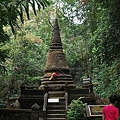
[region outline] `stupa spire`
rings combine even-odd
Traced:
[[[50,49],[62,49],[61,37],[60,36],[60,31],[58,23],[58,18],[56,17],[55,21],[55,25],[54,26],[52,39]]]

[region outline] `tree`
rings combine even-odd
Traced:
[[[15,28],[18,26],[17,21],[18,15],[20,18],[22,23],[24,23],[23,11],[24,12],[25,12],[27,16],[28,19],[30,19],[29,13],[30,9],[30,5],[31,6],[35,15],[36,15],[36,9],[38,9],[40,10],[42,7],[43,9],[47,7],[48,4],[49,6],[49,4],[48,0],[41,0],[43,1],[39,0],[15,0],[17,1],[11,0],[6,0],[2,1],[2,0],[0,2],[0,46],[2,46],[3,45],[5,41],[9,40],[9,36],[4,32],[3,26],[5,26],[10,25],[11,27],[11,31],[12,29],[13,34],[16,34],[16,32]],[[6,53],[8,51],[1,50],[0,48],[0,61],[5,61]]]
[[[14,32],[15,34],[15,30],[14,27],[17,23],[16,23],[18,16],[20,16],[21,22],[24,23],[23,11],[24,12],[25,12],[27,16],[28,19],[30,19],[29,13],[30,9],[30,5],[31,6],[35,15],[36,15],[36,9],[40,9],[39,10],[42,8],[44,9],[48,4],[49,6],[49,2],[46,0],[41,0],[43,1],[39,0],[15,0],[17,1],[11,0],[3,0],[5,1],[0,1],[0,19],[1,17],[0,22],[1,22],[0,27],[0,33],[2,34],[3,25],[7,25],[7,24],[11,26],[13,34]]]
[[[5,59],[7,60],[3,63],[5,66],[6,71],[7,72],[3,73],[4,68],[1,72],[0,77],[1,84],[0,87],[0,91],[3,91],[1,95],[0,96],[1,98],[8,94],[7,91],[9,91],[9,95],[10,97],[14,97],[18,95],[19,93],[19,86],[22,84],[28,85],[32,85],[39,86],[41,82],[41,77],[43,76],[43,72],[45,64],[46,55],[49,47],[48,46],[49,41],[52,33],[51,26],[47,26],[47,16],[46,16],[42,13],[46,11],[36,11],[39,16],[34,16],[34,15],[31,10],[30,15],[32,19],[31,19],[28,21],[26,16],[24,16],[24,20],[25,20],[24,24],[21,23],[19,18],[18,23],[18,24],[20,27],[21,28],[17,30],[16,38],[14,41],[14,35],[13,35],[11,30],[10,27],[5,27],[4,29],[6,33],[10,36],[10,42],[7,42],[5,46],[2,47],[5,49],[9,49],[8,58]],[[42,17],[42,21],[41,19]]]
[[[60,10],[62,14],[61,17],[61,30],[63,35],[65,35],[61,37],[65,40],[63,45],[66,49],[66,53],[67,57],[72,69],[71,71],[72,75],[76,76],[78,82],[80,82],[79,78],[82,76],[77,77],[82,73],[82,72],[87,73],[92,79],[93,84],[95,84],[94,89],[99,95],[103,97],[107,97],[114,92],[120,93],[120,81],[119,83],[120,77],[119,78],[120,68],[119,70],[120,63],[120,55],[118,51],[120,51],[120,33],[119,35],[120,27],[120,13],[119,15],[120,8],[119,3],[120,5],[120,1],[118,0],[109,1],[103,0],[97,1],[99,0],[89,0],[86,2],[73,2],[72,0],[69,2],[64,3],[62,9]],[[79,24],[80,23],[75,23],[74,21],[77,16],[77,20],[82,22]],[[84,0],[79,0],[82,1],[86,1]],[[81,71],[80,67],[82,67]],[[85,77],[87,77],[86,74]],[[78,71],[76,70],[79,69]]]

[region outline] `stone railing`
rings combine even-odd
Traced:
[[[67,112],[68,109],[68,92],[65,92],[65,106]]]
[[[44,101],[43,108],[44,120],[46,119],[46,113],[47,109],[48,97],[48,93],[46,92],[44,96]]]

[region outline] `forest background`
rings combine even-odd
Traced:
[[[92,82],[94,85],[94,91],[101,97],[105,98],[114,93],[120,94],[120,13],[120,1],[118,0],[81,0],[49,0],[50,4],[46,2],[47,3],[41,6],[47,8],[41,10],[35,9],[35,4],[34,2],[31,4],[33,9],[28,10],[27,6],[22,10],[20,6],[19,15],[12,11],[16,10],[11,8],[16,4],[9,0],[5,0],[7,5],[9,5],[12,12],[8,11],[8,16],[4,16],[4,24],[2,20],[3,13],[7,13],[6,9],[0,1],[0,7],[4,9],[0,9],[0,100],[7,96],[11,97],[15,97],[19,96],[19,88],[21,84],[28,85],[39,86],[41,82],[41,79],[44,73],[44,69],[46,60],[46,56],[49,49],[50,41],[51,41],[54,22],[57,11],[58,17],[63,48],[65,54],[71,71],[70,72],[77,87],[81,87],[81,83],[83,78],[91,78]],[[12,13],[12,17],[7,17],[11,15]],[[49,4],[47,7],[46,4]]]

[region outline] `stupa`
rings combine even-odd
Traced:
[[[58,25],[58,21],[59,20],[55,19],[55,24],[53,32],[53,37],[51,42],[50,49],[47,56],[46,64],[44,74],[41,85],[46,85],[50,88],[56,89],[67,88],[71,88],[69,89],[75,88],[75,85],[73,83],[72,77],[69,72],[70,71],[70,67],[69,69],[65,54],[63,52],[62,44],[61,40],[59,27]],[[52,80],[48,79],[55,73],[59,73],[58,74],[57,76],[52,78]]]

